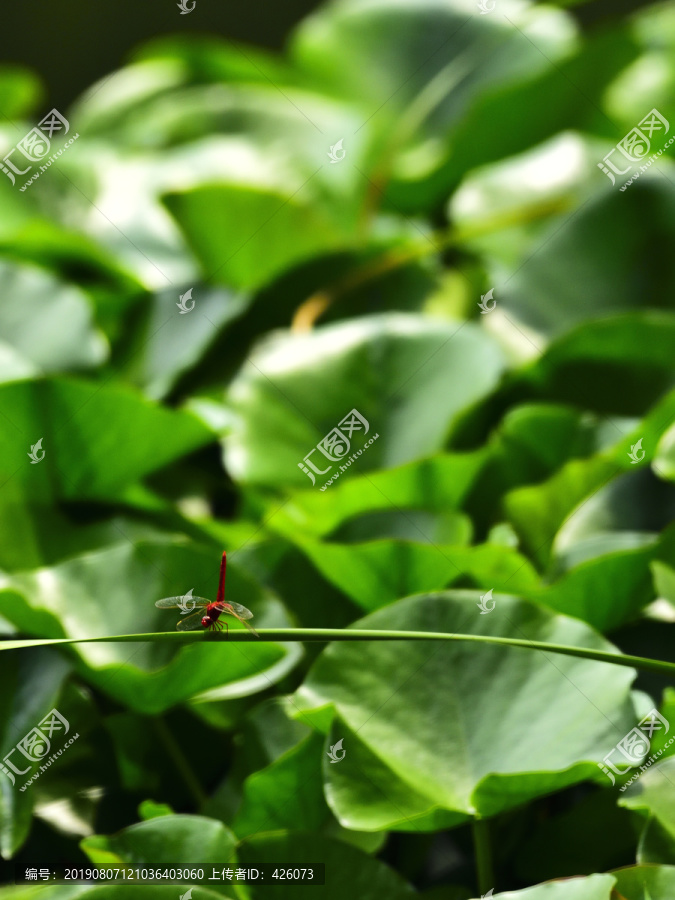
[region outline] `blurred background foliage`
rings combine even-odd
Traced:
[[[472,0],[344,0],[326,5],[258,3],[216,10],[199,0],[195,10],[86,6],[54,40],[57,9],[14,5],[4,19],[13,40],[0,73],[0,147],[3,157],[55,105],[67,118],[73,143],[28,187],[0,176],[0,631],[4,636],[76,637],[172,630],[176,621],[153,601],[190,590],[213,597],[221,549],[229,551],[227,597],[252,609],[259,626],[371,627],[493,634],[675,659],[675,418],[674,165],[668,152],[623,192],[597,164],[653,108],[675,128],[675,4],[530,3],[500,0],[483,15]],[[519,892],[548,879],[583,876],[528,890],[530,900],[669,900],[675,890],[675,825],[671,759],[620,794],[597,766],[651,708],[675,723],[675,695],[665,679],[595,662],[471,644],[394,644],[222,644],[94,644],[1,653],[1,759],[55,706],[81,737],[25,792],[0,775],[0,876],[9,883],[13,864],[327,862],[325,897],[467,899],[487,889]],[[358,430],[351,435],[354,464],[327,488],[308,480],[301,461],[354,408],[367,422],[372,444]],[[141,888],[48,888],[52,896],[136,894]],[[474,840],[493,857],[476,881]],[[267,888],[208,890],[258,900]],[[35,888],[2,887],[0,898],[31,897]],[[348,753],[338,766],[325,751],[340,739]],[[490,590],[495,610],[481,616],[476,603]],[[27,455],[39,440],[46,456],[35,466]]]

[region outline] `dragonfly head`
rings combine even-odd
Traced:
[[[205,615],[201,620],[201,623],[203,627],[208,627],[212,624],[211,619],[209,615]]]

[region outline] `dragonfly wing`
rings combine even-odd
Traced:
[[[260,637],[258,633],[254,627],[245,620],[244,619],[240,619],[247,629],[251,632],[257,637]]]
[[[183,596],[170,597],[161,599],[155,602],[155,606],[159,608],[181,608],[185,607],[191,609],[198,607],[202,608],[208,605],[210,601],[205,598],[199,597],[187,597]]]
[[[229,602],[224,604],[224,608],[226,612],[229,606],[235,615],[235,616],[241,619],[248,619],[253,618],[253,614],[250,610],[240,604]]]
[[[247,608],[235,603],[223,603],[223,612],[234,617],[239,621],[250,631],[259,638],[259,635],[255,629],[246,619],[250,619],[254,616]]]
[[[203,616],[203,612],[201,609],[182,619],[179,620],[175,628],[180,631],[190,631],[201,627],[201,620]]]

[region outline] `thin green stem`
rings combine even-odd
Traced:
[[[167,752],[171,758],[198,806],[202,805],[208,799],[189,763],[162,717],[155,717],[154,722],[155,726]]]
[[[473,834],[477,876],[479,890],[482,896],[495,887],[491,848],[488,821],[477,816],[472,819]]]
[[[444,250],[459,247],[471,240],[567,211],[573,205],[570,197],[555,197],[497,214],[488,219],[458,228],[451,226],[446,229],[437,231],[422,239],[387,251],[357,267],[332,284],[318,291],[301,304],[296,311],[293,319],[292,328],[299,331],[309,329],[328,307],[342,296],[378,277],[387,274],[413,262]]]
[[[675,676],[675,663],[610,651],[521,639],[484,635],[436,632],[373,630],[365,629],[291,628],[259,629],[257,636],[249,632],[231,629],[228,635],[200,631],[194,632],[170,632],[118,635],[99,637],[77,638],[0,640],[0,650],[49,645],[68,645],[78,643],[117,642],[142,642],[155,641],[177,643],[201,641],[226,643],[230,641],[255,643],[259,641],[284,642],[306,642],[402,640],[417,640],[432,641],[436,640],[457,641],[522,648],[571,656]]]

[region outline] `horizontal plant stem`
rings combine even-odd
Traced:
[[[259,641],[284,642],[376,641],[386,640],[459,641],[522,648],[577,657],[671,675],[675,675],[675,663],[654,659],[582,647],[486,635],[417,631],[398,631],[359,629],[296,628],[279,628],[275,629],[258,629],[258,636],[245,631],[231,629],[228,636],[204,631],[188,632],[170,632],[118,635],[98,637],[45,639],[16,639],[0,640],[0,650],[50,645],[66,645],[79,643],[126,642],[139,642],[156,641],[173,643],[212,642],[244,642],[255,643]]]

